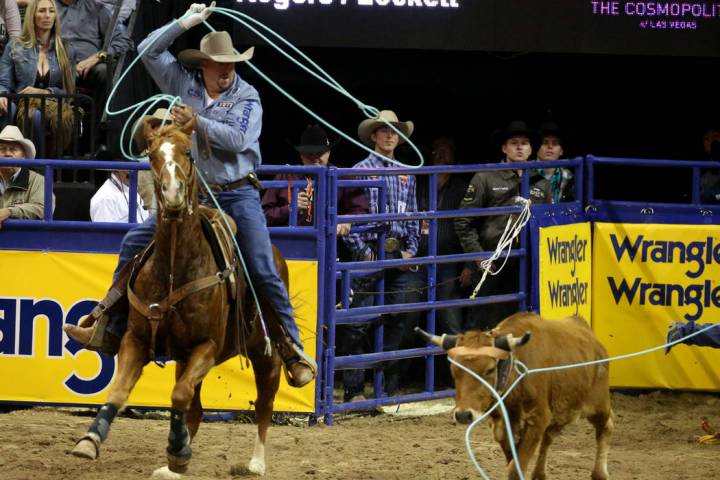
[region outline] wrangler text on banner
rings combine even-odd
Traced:
[[[540,228],[539,237],[539,281],[540,311],[544,318],[561,318],[574,315],[580,315],[591,322],[591,272],[592,268],[591,231],[589,222]]]
[[[695,321],[699,324],[720,322],[720,225],[672,225],[596,223],[593,244],[593,328],[611,356],[634,352],[663,344],[668,326],[675,321]],[[671,354],[666,356],[661,351],[613,363],[611,370],[611,386],[620,387],[701,389],[720,390],[720,350],[680,345],[674,347]]]

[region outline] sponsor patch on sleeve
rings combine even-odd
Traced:
[[[476,187],[472,184],[470,184],[467,189],[463,198],[463,202],[470,202],[474,200],[477,192]]]
[[[531,187],[530,192],[531,197],[541,199],[545,199],[545,192],[541,189],[537,187]]]

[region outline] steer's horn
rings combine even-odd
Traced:
[[[420,336],[424,338],[425,340],[434,344],[444,349],[444,350],[448,350],[456,346],[457,340],[457,335],[450,335],[444,334],[441,336],[431,334],[418,327],[415,327],[414,331]]]
[[[526,332],[525,334],[520,337],[515,337],[511,334],[508,335],[508,344],[511,349],[515,347],[524,345],[530,340],[531,334],[530,332]]]

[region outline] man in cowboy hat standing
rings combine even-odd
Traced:
[[[337,142],[330,142],[324,129],[318,125],[308,125],[302,133],[299,145],[292,146],[299,153],[301,161],[304,166],[328,166],[332,148]],[[263,196],[262,203],[268,225],[275,226],[285,226],[289,224],[289,196],[290,188],[285,189],[268,189]],[[367,214],[369,210],[367,198],[363,190],[356,188],[338,190],[338,215],[350,215]],[[298,191],[296,203],[298,212],[297,225],[305,226],[313,225],[313,195],[312,177],[307,177],[307,187]],[[337,236],[346,237],[350,231],[350,224],[337,224]],[[281,174],[277,176],[274,180],[298,180],[298,176]]]
[[[223,210],[233,217],[241,234],[236,237],[256,289],[273,307],[281,325],[269,325],[272,338],[290,376],[290,383],[298,388],[314,379],[316,369],[315,362],[304,353],[288,293],[274,265],[271,244],[260,202],[258,180],[253,171],[261,164],[259,141],[261,129],[262,109],[257,91],[235,73],[235,64],[252,58],[252,48],[241,54],[235,53],[229,34],[225,32],[212,32],[202,38],[199,50],[184,50],[177,59],[167,50],[175,39],[189,29],[200,24],[210,16],[214,2],[209,8],[202,4],[193,4],[181,20],[150,34],[138,47],[139,52],[147,50],[142,58],[145,67],[164,93],[180,96],[184,102],[171,110],[172,121],[183,126],[194,118],[195,122],[191,152],[198,170],[216,193],[216,197]],[[122,243],[115,284],[110,293],[117,287],[122,267],[148,244],[154,235],[156,216],[128,232]],[[92,329],[65,325],[68,335],[85,345],[94,342]],[[127,319],[114,316],[107,328],[117,339],[126,329]]]
[[[384,110],[374,119],[366,119],[358,126],[358,136],[363,143],[374,149],[373,153],[352,168],[359,169],[393,167],[384,158],[393,159],[396,147],[404,141],[388,124],[392,125],[407,137],[413,133],[414,125],[412,121],[400,122],[394,111]],[[419,302],[422,279],[417,268],[404,267],[385,271],[385,305]],[[385,248],[387,257],[410,258],[416,255],[420,239],[419,222],[414,220],[405,222],[394,221],[387,224]],[[385,213],[417,212],[416,183],[413,175],[389,175],[380,177],[385,181],[386,202]],[[405,338],[411,335],[413,324],[420,317],[416,312],[384,316],[384,351],[398,350]],[[346,326],[340,334],[340,349],[345,354],[361,354],[366,352],[369,324],[352,324]],[[363,400],[364,370],[343,370],[345,402]],[[376,258],[378,234],[374,233],[350,234],[348,241],[355,251],[362,252],[362,258],[371,262]],[[399,387],[399,365],[387,362],[385,366],[385,390],[388,395],[393,395]],[[367,192],[371,213],[380,213],[378,188],[368,188]],[[374,299],[373,293],[356,293],[353,298],[353,306],[372,306]],[[366,290],[375,290],[373,281]]]
[[[516,197],[520,195],[522,170],[507,170],[493,171],[483,170],[473,176],[460,205],[460,209],[473,209],[515,205]],[[457,217],[454,222],[457,235],[463,249],[466,253],[486,251],[494,251],[505,229],[509,215],[483,217]],[[527,162],[532,152],[531,140],[536,134],[522,121],[512,121],[506,128],[494,134],[496,142],[500,144],[504,158],[503,163],[516,163]],[[476,307],[470,310],[467,323],[468,329],[488,329],[493,327],[500,321],[518,310],[515,303],[506,304],[492,304],[483,309]],[[508,259],[505,269],[500,275],[488,275],[480,293],[487,296],[503,293],[518,292],[518,262],[514,259]],[[534,203],[550,203],[552,196],[549,182],[537,174],[530,182],[530,200]],[[462,286],[471,286],[473,270],[479,271],[481,261],[477,260],[464,269],[461,278]]]
[[[0,171],[0,225],[9,218],[24,219],[42,219],[44,207],[44,177],[24,167],[16,166],[1,166]],[[17,126],[7,125],[0,133],[0,158],[7,159],[34,159],[37,151],[32,141],[24,138]]]

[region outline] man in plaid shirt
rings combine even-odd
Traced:
[[[359,139],[376,151],[354,166],[355,169],[386,168],[393,166],[380,157],[394,158],[395,148],[403,141],[398,134],[383,121],[390,123],[408,138],[415,128],[411,121],[401,122],[393,111],[380,111],[378,118],[365,120],[358,127]],[[417,267],[406,267],[385,270],[385,305],[418,302],[421,298],[422,276]],[[386,258],[410,258],[416,255],[420,239],[419,220],[407,221],[394,221],[386,225]],[[414,175],[384,175],[386,198],[385,213],[417,212],[416,183]],[[413,327],[417,324],[420,314],[413,312],[383,316],[384,332],[384,351],[398,350],[406,337],[411,337]],[[341,331],[339,348],[343,355],[367,353],[370,346],[368,331],[370,323],[346,325]],[[377,233],[355,233],[348,236],[347,242],[353,251],[360,252],[360,258],[371,261],[377,257]],[[364,399],[363,393],[365,370],[344,370],[344,401],[359,401]],[[376,282],[360,281],[353,284],[354,294],[352,307],[373,306]],[[398,388],[399,371],[397,362],[386,362],[385,367],[385,392],[392,396]],[[368,188],[367,193],[371,213],[380,213],[378,188]]]

